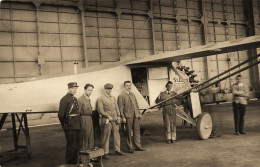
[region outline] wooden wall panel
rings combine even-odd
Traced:
[[[14,72],[13,63],[5,62],[0,62],[0,77],[14,77]]]
[[[53,73],[57,73],[62,72],[62,63],[60,62],[49,62],[42,65],[42,73],[45,75],[52,75]]]
[[[38,76],[39,74],[37,62],[17,62],[15,63],[16,75],[19,76],[24,77],[28,77],[28,78],[32,76]]]
[[[60,47],[42,47],[41,49],[43,54],[44,54],[46,62],[47,61],[55,61],[59,60],[58,61],[62,60],[61,55],[61,51]]]
[[[13,31],[18,32],[24,32],[31,33],[35,33],[37,32],[36,28],[36,24],[33,22],[27,22],[17,21],[13,21]]]
[[[63,60],[73,60],[75,61],[80,60],[84,60],[83,52],[82,47],[64,47],[66,46],[62,47],[63,56]]]
[[[12,61],[13,60],[12,51],[12,47],[8,46],[1,46],[0,49],[0,62],[3,61]]]
[[[18,47],[18,46],[14,48],[14,53],[16,61],[37,61],[38,57],[37,56],[38,48],[36,47]]]
[[[14,44],[16,45],[35,46],[37,45],[37,38],[36,33],[15,33],[14,36]],[[10,35],[11,37],[11,34]]]
[[[0,45],[12,45],[12,38],[10,33],[2,32],[0,32],[0,38],[1,36]]]

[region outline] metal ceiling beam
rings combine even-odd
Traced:
[[[253,1],[251,0],[243,0],[244,13],[246,18],[247,18],[248,24],[246,31],[247,36],[252,36],[256,35],[255,32],[255,23],[254,14]],[[257,91],[258,89],[258,93],[257,97],[260,97],[260,91],[259,93],[260,88],[260,84],[259,71],[258,66],[254,66],[250,70],[249,69],[252,80],[251,85],[252,83],[253,89],[254,87]],[[249,58],[253,57],[257,55],[257,49],[255,48],[251,49],[248,49],[248,58]],[[254,60],[254,61],[248,63],[251,64],[252,64],[256,62],[258,60]]]
[[[82,0],[76,3],[76,2],[65,1],[49,0],[24,0],[3,0],[6,2],[16,2],[29,3],[33,3],[34,5],[39,6],[43,4],[48,5],[53,5],[64,6],[81,8],[82,7],[81,2]],[[200,18],[196,19],[188,19],[187,17],[183,16],[179,17],[171,16],[162,16],[159,14],[157,14],[153,13],[153,18],[158,19],[168,19],[178,21],[187,21],[198,22],[202,22],[202,20]],[[110,13],[114,13],[118,12],[114,9],[112,8],[101,7],[97,7],[86,5],[83,4],[83,6],[84,10],[88,11],[106,13],[106,12]],[[235,21],[227,20],[229,21],[224,20],[208,19],[209,24],[210,23],[223,24],[232,24],[245,25],[248,23],[241,21]],[[123,15],[124,14],[136,15],[145,16],[149,15],[149,11],[131,11],[131,9],[120,9]]]
[[[148,15],[151,19],[151,29],[152,35],[153,49],[153,54],[156,54],[156,43],[155,34],[154,21],[153,12],[154,14],[153,9],[153,0],[149,0],[150,9],[147,14],[148,14]]]
[[[64,1],[50,0],[4,0],[4,2],[17,2],[28,3],[32,3],[36,5],[36,6],[40,6],[41,4],[52,5],[68,6],[73,6],[78,7],[78,3],[68,1]]]
[[[208,22],[206,14],[205,0],[201,0],[201,10],[202,16],[201,21],[202,19],[203,32],[204,44],[207,45],[208,43]],[[208,57],[206,57],[204,58],[206,67],[207,74],[206,72],[207,76],[207,79],[211,78],[210,77],[210,68],[209,70],[210,64],[210,58]]]
[[[85,14],[83,4],[84,1],[82,0],[80,0],[78,4],[78,6],[81,12],[81,17],[82,33],[83,48],[83,52],[85,60],[85,67],[88,67],[88,61],[87,48],[86,37],[85,18]]]

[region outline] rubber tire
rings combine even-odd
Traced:
[[[209,138],[211,134],[213,126],[212,118],[210,114],[206,112],[204,112],[200,114],[197,120],[196,127],[197,133],[200,138],[200,139],[205,140]]]

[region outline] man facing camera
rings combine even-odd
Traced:
[[[68,84],[68,92],[60,101],[58,116],[63,129],[64,129],[65,134],[67,142],[66,149],[66,155],[65,160],[67,164],[77,164],[79,150],[80,150],[81,123],[80,122],[79,110],[77,98],[73,96],[77,93],[77,87],[78,87],[76,82],[72,82]]]
[[[246,111],[246,106],[248,102],[248,89],[247,85],[242,82],[241,79],[241,75],[237,75],[236,78],[236,82],[233,86],[232,90],[234,98],[233,101],[233,109],[234,117],[235,129],[235,133],[236,135],[245,134],[244,129],[244,118]]]
[[[180,105],[180,101],[179,100],[174,98],[168,101],[161,105],[162,109],[163,119],[164,124],[164,128],[166,133],[167,142],[168,144],[173,143],[176,141],[176,110],[175,105]],[[173,83],[170,81],[168,81],[165,86],[166,87],[166,91],[160,93],[159,97],[157,97],[156,102],[157,103],[159,103],[172,97],[176,95],[177,94],[174,90],[173,92],[172,89]]]
[[[115,97],[111,95],[113,85],[109,83],[108,83],[104,85],[104,94],[100,97],[98,98],[97,103],[97,107],[98,111],[101,116],[101,124],[102,142],[102,146],[104,150],[105,155],[103,157],[104,159],[108,159],[109,147],[109,140],[111,132],[112,131],[114,142],[115,155],[123,155],[120,151],[120,136],[119,131],[120,115],[117,103]]]
[[[93,110],[92,109],[90,97],[94,88],[94,86],[93,85],[88,83],[84,87],[84,92],[82,96],[78,99],[82,125],[82,149],[93,149],[94,147],[94,134],[92,118],[92,114]]]
[[[140,113],[138,104],[137,100],[135,96],[131,91],[132,84],[131,81],[125,81],[124,84],[124,91],[122,91],[118,98],[118,104],[121,115],[122,121],[124,123],[126,123],[127,140],[127,144],[129,149],[129,153],[134,153],[135,150],[140,151],[144,151],[144,148],[143,150],[141,145],[140,128],[140,121],[141,113]],[[131,133],[133,129],[133,136],[135,147],[134,146],[132,140]]]

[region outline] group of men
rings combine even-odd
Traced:
[[[101,143],[105,153],[103,157],[104,159],[108,159],[109,149],[109,140],[111,132],[113,136],[115,155],[123,155],[120,149],[120,143],[119,124],[124,123],[126,129],[128,150],[129,153],[134,153],[135,150],[140,151],[144,151],[141,145],[140,128],[140,119],[141,115],[136,97],[131,90],[132,85],[131,81],[124,81],[124,89],[118,97],[118,99],[111,95],[113,85],[109,83],[104,85],[104,94],[97,99],[97,110],[99,114],[99,123],[101,131]],[[78,153],[80,149],[94,149],[94,134],[92,118],[92,112],[93,112],[91,104],[90,97],[94,88],[93,84],[86,84],[84,88],[84,93],[78,100],[74,95],[76,94],[78,85],[75,81],[68,84],[68,93],[61,99],[58,116],[65,133],[67,142],[65,159],[67,164],[76,164],[78,160]],[[244,129],[244,119],[248,97],[248,89],[246,85],[241,82],[241,74],[235,77],[237,82],[233,85],[233,93],[234,97],[233,102],[233,106],[235,129],[235,135],[245,134]],[[162,104],[162,112],[163,118],[167,141],[168,145],[176,141],[176,105],[181,105],[184,101],[174,98]],[[176,95],[177,93],[172,90],[173,83],[169,81],[165,84],[166,90],[160,93],[156,100],[156,104]],[[133,132],[133,142],[132,139],[132,130]]]
[[[124,81],[124,89],[117,99],[111,94],[113,88],[112,84],[108,83],[104,85],[104,94],[99,97],[97,101],[97,110],[99,114],[99,123],[101,131],[101,143],[105,153],[102,159],[108,159],[109,149],[109,140],[111,132],[114,140],[114,145],[115,155],[123,155],[120,149],[120,143],[119,124],[124,123],[126,128],[128,151],[130,153],[134,153],[134,151],[146,151],[141,147],[140,126],[140,119],[141,115],[136,97],[131,90],[132,85],[131,81]],[[68,84],[68,92],[60,101],[60,106],[58,116],[61,124],[64,130],[67,142],[66,149],[66,155],[65,160],[67,164],[78,164],[78,154],[81,149],[94,149],[94,134],[92,117],[93,113],[90,97],[93,91],[94,87],[91,83],[84,86],[84,93],[78,100],[74,96],[77,92],[78,85],[75,81]],[[133,132],[133,141],[132,138],[132,130]]]

